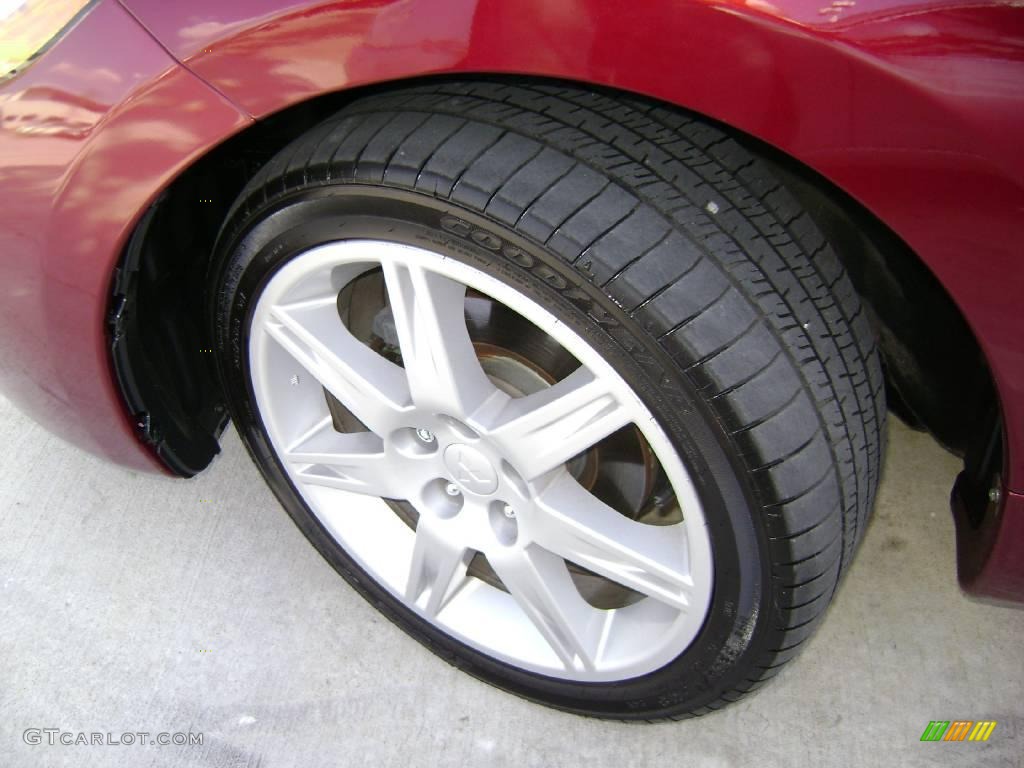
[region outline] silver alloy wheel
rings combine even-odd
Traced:
[[[604,682],[627,679],[657,670],[683,653],[702,627],[712,597],[712,557],[702,509],[688,474],[665,433],[620,375],[581,337],[537,303],[505,283],[458,260],[419,248],[384,241],[352,240],[322,245],[295,256],[266,283],[252,316],[248,354],[256,404],[277,457],[297,491],[331,535],[368,574],[411,609],[447,633],[482,652],[520,668],[567,680]],[[473,348],[463,313],[467,287],[507,306],[551,336],[581,363],[575,371],[553,385],[520,397],[510,396],[489,380]],[[668,477],[684,519],[672,525],[650,525],[627,518],[583,488],[565,464],[628,423],[638,427]],[[356,339],[338,313],[338,295],[361,274],[381,268],[403,363],[399,366]],[[567,561],[636,592],[644,598],[615,609],[594,608],[581,595],[571,577]],[[369,431],[338,432],[323,390],[345,406]],[[483,553],[505,590],[469,574],[467,567],[476,553]],[[406,500],[419,514],[414,530],[383,499]]]

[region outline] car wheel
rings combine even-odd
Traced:
[[[717,128],[669,109],[569,88],[510,86],[484,82],[409,88],[356,101],[282,150],[244,189],[221,234],[213,315],[220,370],[234,422],[260,470],[298,526],[334,568],[391,620],[445,659],[488,682],[540,702],[583,714],[632,719],[676,717],[713,710],[757,687],[798,651],[823,616],[865,526],[877,486],[884,412],[881,373],[871,329],[843,268],[811,219],[759,160]]]

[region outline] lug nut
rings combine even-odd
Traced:
[[[995,503],[999,503],[1001,496],[1001,492],[998,487],[994,487],[989,490],[988,494],[988,498],[990,502]]]
[[[516,517],[515,511],[511,505],[506,504],[503,508],[503,512],[506,518],[513,519]]]
[[[434,442],[435,438],[434,434],[430,431],[424,428],[417,428],[416,433],[418,439],[425,443],[430,443]]]
[[[458,487],[453,483],[448,483],[445,489],[447,494],[450,496],[456,496],[460,495],[460,491]]]

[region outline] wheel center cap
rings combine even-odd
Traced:
[[[497,474],[492,464],[482,452],[466,444],[452,444],[445,449],[444,456],[444,462],[453,479],[466,490],[479,495],[486,495],[494,492],[498,484]]]

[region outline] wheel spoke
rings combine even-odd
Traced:
[[[601,440],[632,421],[632,417],[603,382],[582,366],[565,378],[552,386],[527,396],[510,400],[497,419],[497,425],[491,431],[491,436],[516,462],[517,469],[529,480],[565,463]]]
[[[523,549],[515,549],[489,556],[490,563],[508,591],[557,655],[566,669],[570,671],[593,670],[602,626],[607,617],[586,603],[578,592],[562,559],[534,545]]]
[[[470,339],[465,319],[465,285],[415,265],[385,260],[383,271],[411,396],[417,407],[466,418],[497,391],[483,372]]]
[[[270,319],[265,324],[266,331],[338,400],[372,431],[382,435],[393,429],[409,398],[407,386],[400,368],[382,357],[356,339],[341,322],[333,298],[324,301],[272,307]]]
[[[466,569],[473,553],[465,547],[452,542],[452,538],[444,535],[445,522],[421,513],[417,524],[414,547],[405,594],[408,602],[420,604],[428,617],[434,617],[441,611],[453,594],[466,579]]]
[[[370,432],[343,434],[334,430],[330,417],[326,417],[307,434],[298,439],[283,452],[285,460],[294,465],[297,477],[304,483],[334,488],[366,495],[388,498],[403,498],[394,467],[385,456],[381,439]]]
[[[684,524],[665,526],[646,525],[624,517],[585,489],[567,472],[563,472],[536,499],[539,513],[531,529],[531,536],[538,545],[568,560],[622,585],[670,605],[679,610],[687,610],[693,584],[688,572],[686,538]]]

